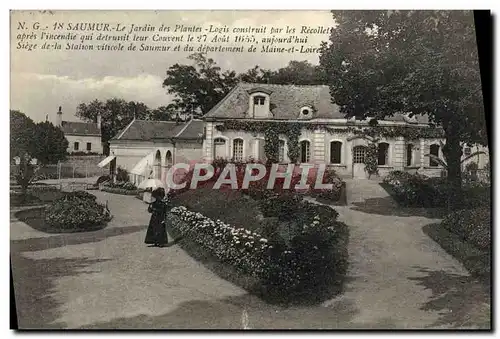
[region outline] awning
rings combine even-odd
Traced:
[[[116,158],[116,157],[117,156],[111,155],[107,157],[98,164],[98,167],[102,168],[103,167],[109,164],[112,160]]]
[[[153,153],[150,153],[139,161],[129,173],[143,176],[148,177],[149,175],[150,174],[146,171],[150,169],[153,159]]]

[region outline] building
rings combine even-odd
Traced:
[[[153,176],[165,180],[166,169],[174,163],[194,161],[212,162],[216,157],[243,161],[251,159],[266,161],[266,139],[272,138],[278,145],[280,163],[290,163],[290,154],[296,154],[298,163],[325,163],[343,177],[366,178],[364,160],[367,146],[376,143],[379,175],[383,177],[393,170],[416,172],[431,176],[442,176],[444,168],[425,154],[433,154],[442,158],[442,136],[423,133],[418,137],[416,133],[398,134],[393,131],[430,131],[428,120],[425,116],[410,117],[404,114],[397,114],[383,121],[378,121],[378,128],[394,132],[374,138],[358,132],[362,129],[370,127],[369,122],[345,118],[338,106],[332,103],[328,86],[304,86],[240,83],[200,120],[192,120],[186,124],[177,124],[173,122],[133,121],[111,141],[112,156],[116,157],[117,165],[130,170],[137,180],[149,175],[146,166],[153,164]],[[274,136],[266,136],[265,127],[270,123],[281,126]],[[490,156],[482,155],[470,160],[478,163],[480,169],[485,167]],[[294,127],[298,143],[292,145],[290,132]],[[480,147],[476,149],[464,147],[465,156],[477,150],[487,150]]]
[[[149,121],[133,119],[126,127],[110,140],[110,156],[99,165],[104,166],[109,163],[112,169],[123,168],[129,172],[131,181],[137,184],[147,177],[152,177],[165,181],[167,171],[171,164],[196,161],[202,158],[203,133],[203,120],[191,119],[186,122],[156,121]]]
[[[86,153],[95,154],[103,154],[103,148],[101,138],[101,119],[99,115],[96,123],[77,122],[67,121],[63,121],[62,114],[62,107],[59,107],[56,117],[56,126],[61,128],[68,142],[68,147],[67,152],[70,154],[82,154]]]

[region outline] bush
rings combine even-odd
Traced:
[[[120,167],[117,168],[116,180],[120,182],[128,182],[129,180],[129,176],[128,171]]]
[[[108,175],[103,175],[98,178],[96,182],[96,186],[99,186],[101,184],[111,180],[111,177]]]
[[[453,194],[453,190],[446,178],[436,177],[431,178],[417,174],[412,174],[400,171],[393,171],[382,181],[391,187],[392,194],[397,202],[405,206],[428,207],[443,207],[447,206],[450,195]],[[476,182],[464,182],[462,185],[462,190],[459,194],[459,199],[462,203],[461,207],[467,209],[474,208],[490,204],[491,198],[491,185]]]
[[[69,193],[53,202],[45,211],[45,223],[56,229],[78,231],[95,229],[104,225],[112,218],[110,212],[106,206],[97,202],[95,196],[85,191],[78,191]]]
[[[489,206],[472,209],[455,211],[444,218],[441,224],[447,230],[458,235],[463,240],[484,251],[490,251],[491,241],[491,211]]]
[[[137,186],[130,182],[121,181],[117,181],[116,183],[109,181],[110,182],[106,182],[104,185],[105,188],[114,188],[118,189],[134,191],[138,190]]]
[[[195,242],[221,261],[234,267],[238,272],[258,278],[269,296],[277,296],[285,302],[303,293],[317,295],[320,286],[340,283],[347,270],[347,250],[348,230],[346,225],[335,220],[338,215],[332,208],[305,203],[293,213],[303,217],[296,220],[294,232],[285,237],[279,232],[288,227],[279,223],[279,217],[263,223],[263,230],[270,238],[263,237],[262,233],[231,226],[218,219],[214,221],[200,213],[190,211],[182,206],[174,207],[171,211],[171,226],[183,236]]]

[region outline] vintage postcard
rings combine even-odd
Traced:
[[[488,31],[479,31],[478,20],[491,20],[489,12],[457,11],[319,11],[237,11],[11,10],[10,17],[11,92],[10,113],[10,252],[16,328],[23,329],[227,329],[240,330],[323,329],[327,330],[406,329],[491,329],[491,177],[487,116],[492,116],[482,92],[489,65],[482,62]]]

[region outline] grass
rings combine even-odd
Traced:
[[[447,230],[438,223],[423,226],[423,231],[432,239],[437,243],[448,253],[454,257],[463,264],[466,269],[473,275],[485,282],[489,282],[491,265],[490,258],[490,252],[479,249],[470,243],[464,241],[457,235]]]
[[[61,197],[65,194],[59,190],[48,190],[28,189],[28,194],[27,192],[26,198],[19,194],[10,194],[10,203],[11,207],[33,206],[40,205],[48,204]]]
[[[17,212],[15,215],[17,219],[25,223],[34,229],[42,232],[49,233],[74,233],[87,232],[99,230],[105,228],[106,224],[97,225],[90,227],[86,228],[70,229],[66,229],[54,228],[53,226],[46,224],[44,220],[45,214],[45,207],[38,207]]]

